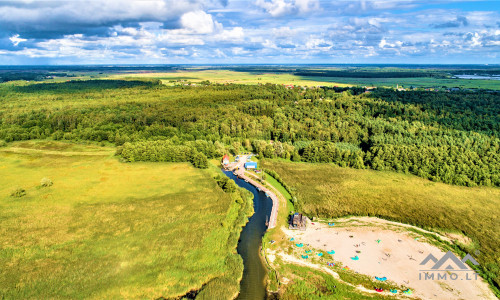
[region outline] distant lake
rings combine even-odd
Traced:
[[[456,77],[462,79],[475,79],[492,80],[500,80],[500,76],[498,75],[489,76],[479,75],[453,75]]]

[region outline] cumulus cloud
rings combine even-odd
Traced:
[[[181,17],[180,22],[183,28],[193,33],[200,34],[207,34],[212,33],[215,31],[219,31],[223,28],[221,24],[213,20],[212,15],[208,14],[203,11],[199,10],[200,11],[195,11],[186,13]]]
[[[240,43],[244,41],[245,36],[244,29],[241,27],[235,27],[229,30],[224,30],[212,38],[216,41],[223,42]]]
[[[318,0],[265,0],[243,1],[208,0],[131,0],[11,1],[0,1],[0,60],[6,62],[109,63],[170,63],[188,62],[192,63],[239,62],[257,63],[282,62],[362,62],[365,57],[368,62],[394,62],[433,58],[441,63],[447,58],[462,62],[466,59],[474,62],[485,57],[498,61],[500,54],[500,12],[496,10],[480,10],[460,9],[460,3],[440,0],[440,8],[431,7],[421,0],[360,0],[340,1]]]
[[[293,14],[301,13],[305,13],[319,9],[319,0],[256,0],[255,5],[263,9],[272,16],[277,17]]]
[[[202,10],[209,5],[214,5],[214,1],[204,0],[99,0],[87,1],[83,0],[61,1],[17,1],[0,1],[0,28],[4,30],[11,30],[27,37],[45,37],[49,38],[58,37],[68,34],[80,33],[90,35],[105,35],[110,27],[117,25],[131,25],[143,22],[163,22],[167,28],[178,26],[179,17],[189,12]],[[225,1],[215,1],[223,5]]]

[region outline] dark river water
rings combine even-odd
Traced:
[[[227,176],[235,181],[237,185],[248,190],[254,194],[254,213],[249,219],[249,221],[243,229],[240,236],[240,240],[237,247],[237,252],[242,256],[244,264],[243,276],[240,287],[240,295],[236,298],[240,300],[255,299],[261,300],[266,298],[266,269],[260,255],[260,249],[262,242],[262,238],[267,229],[266,222],[268,220],[272,210],[272,200],[265,196],[264,192],[259,192],[255,187],[241,179],[238,179],[235,175],[230,172],[224,172]]]

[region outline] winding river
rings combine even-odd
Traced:
[[[237,252],[242,256],[244,265],[243,277],[240,286],[240,293],[237,299],[242,300],[250,299],[255,300],[266,299],[266,269],[260,255],[260,249],[263,236],[267,229],[266,222],[269,218],[272,208],[272,200],[265,196],[264,192],[259,192],[255,187],[241,179],[237,178],[232,172],[224,172],[227,176],[235,181],[237,185],[248,190],[254,194],[254,214],[250,217],[248,222],[241,232],[240,239],[237,248]]]

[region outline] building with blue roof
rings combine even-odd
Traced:
[[[246,162],[244,165],[245,169],[256,169],[257,167],[257,162]]]

